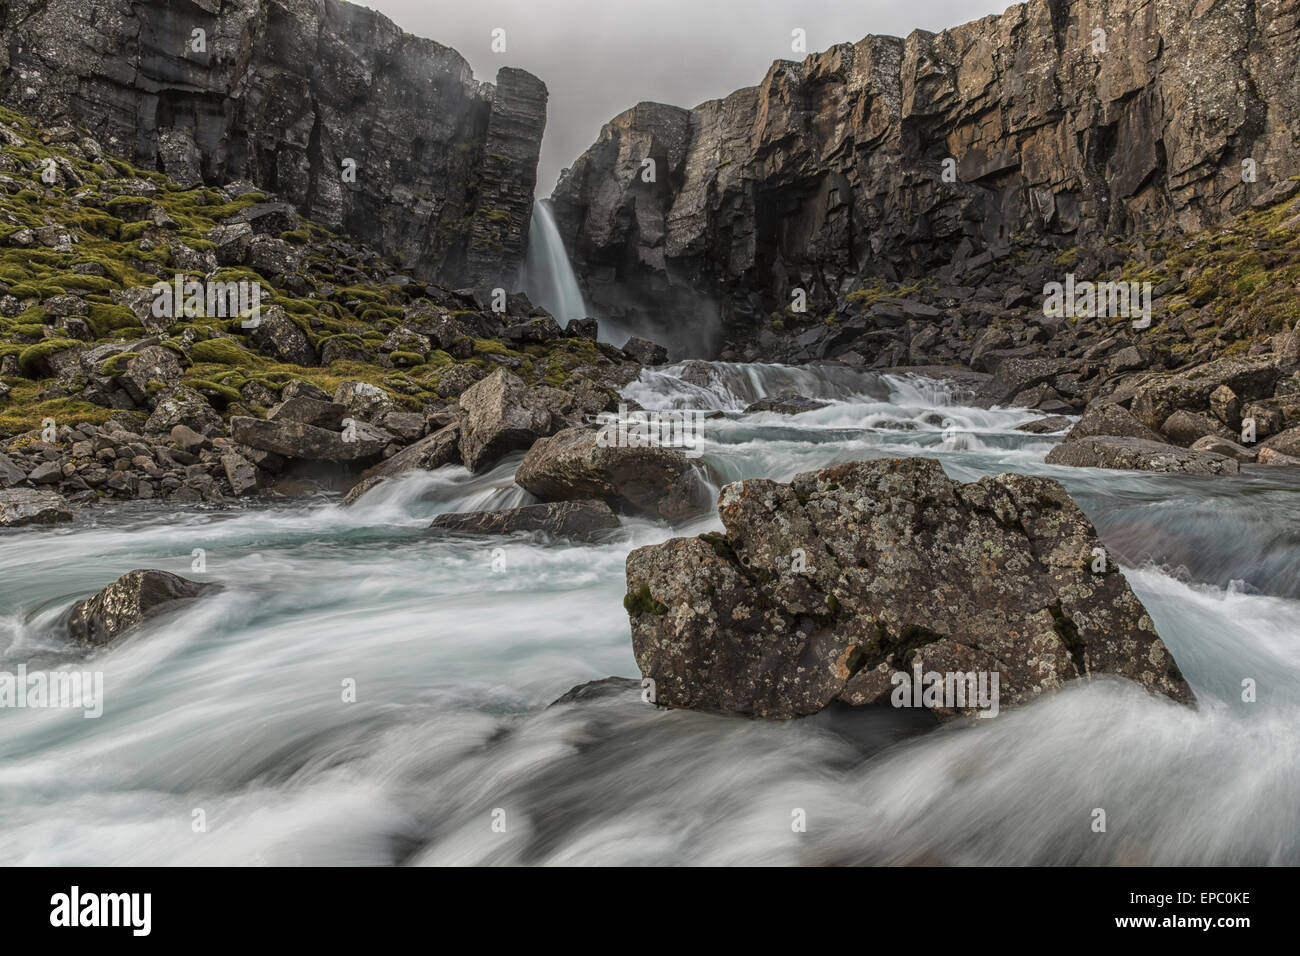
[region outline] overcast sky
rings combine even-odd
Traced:
[[[363,0],[363,4],[381,11],[408,32],[452,46],[469,61],[479,79],[492,80],[501,65],[521,67],[540,77],[549,88],[548,122],[539,166],[538,195],[549,195],[561,171],[594,142],[603,123],[637,102],[648,100],[689,107],[759,82],[773,59],[803,59],[791,50],[791,31],[804,29],[809,53],[873,33],[904,36],[916,28],[936,31],[1006,9],[1008,0],[709,0]],[[492,30],[505,29],[506,53],[492,52]]]

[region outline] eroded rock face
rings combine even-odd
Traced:
[[[152,0],[100,8],[75,0],[16,0],[0,7],[0,102],[31,115],[87,127],[107,151],[165,171],[183,182],[219,185],[243,178],[277,194],[305,216],[376,247],[419,276],[466,284],[514,280],[525,253],[547,97],[545,85],[522,69],[502,68],[494,86],[477,82],[468,63],[450,47],[410,35],[373,10],[338,0],[257,0],[176,4]],[[260,227],[276,244],[283,217]],[[356,182],[343,182],[344,160],[356,161]],[[205,30],[205,50],[193,49],[192,30]]]
[[[1180,702],[1191,702],[1192,694],[1140,602],[1119,572],[1093,573],[1093,549],[1101,546],[1092,525],[1055,480],[1009,474],[962,485],[948,479],[938,462],[927,458],[854,462],[796,476],[790,484],[754,479],[725,486],[718,507],[726,534],[676,539],[636,550],[627,559],[628,606],[636,658],[644,676],[654,680],[657,703],[752,717],[787,718],[814,713],[836,700],[858,705],[890,703],[895,672],[998,672],[1000,707],[1021,703],[1079,677],[1120,675]],[[939,707],[941,715],[972,708]]]
[[[136,570],[128,573],[92,597],[73,605],[67,619],[68,634],[75,642],[87,646],[103,646],[154,615],[173,608],[177,603],[193,599],[206,592],[219,589],[221,585],[190,581],[168,572],[157,570]]]
[[[843,281],[866,275],[920,274],[937,265],[993,254],[1020,231],[1079,246],[1111,235],[1198,229],[1227,219],[1300,170],[1293,134],[1300,116],[1296,6],[1259,0],[1195,4],[1141,0],[1031,0],[993,16],[937,33],[915,31],[905,39],[872,36],[794,61],[776,61],[759,84],[689,110],[642,102],[607,123],[595,144],[563,175],[552,196],[554,213],[588,300],[601,315],[631,317],[653,334],[657,316],[673,316],[674,326],[706,321],[720,303],[724,324],[760,326],[771,308],[788,307],[795,286],[807,291],[811,310],[833,301]],[[1245,157],[1270,173],[1243,187],[1240,168]],[[643,159],[656,161],[655,182],[642,181]],[[1105,30],[1106,52],[1094,49],[1095,30]],[[955,159],[952,181],[944,181],[944,159]]]

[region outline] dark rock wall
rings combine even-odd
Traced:
[[[304,215],[380,249],[417,275],[450,283],[514,285],[524,254],[547,98],[545,85],[523,70],[502,69],[496,86],[476,82],[468,64],[454,49],[407,34],[375,11],[336,0],[131,0],[12,0],[0,4],[0,101],[52,125],[65,120],[87,128],[109,150],[185,180],[218,183],[245,178],[295,204]],[[343,160],[356,160],[356,183],[343,182]],[[192,49],[195,29],[205,30],[206,52]]]
[[[760,85],[687,110],[644,102],[606,124],[597,142],[563,175],[553,197],[556,218],[588,297],[598,314],[625,317],[631,324],[700,324],[720,308],[724,322],[740,327],[762,323],[768,310],[789,304],[792,287],[808,289],[812,309],[829,302],[858,276],[909,276],[1029,234],[1067,247],[1148,231],[1171,234],[1218,223],[1300,169],[1300,4],[1292,0],[1035,0],[942,33],[915,32],[905,39],[871,36],[795,62],[776,61]],[[642,159],[656,159],[656,182],[642,181]],[[1258,182],[1242,183],[1244,159],[1254,159]],[[956,160],[956,182],[943,181],[943,160]]]

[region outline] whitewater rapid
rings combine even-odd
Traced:
[[[0,535],[0,669],[74,667],[103,671],[106,707],[98,720],[62,710],[0,709],[0,864],[652,864],[831,863],[1298,864],[1300,859],[1300,491],[1284,469],[1213,480],[1044,466],[1055,438],[1014,431],[1037,412],[971,408],[933,380],[826,369],[713,364],[703,385],[695,365],[647,371],[625,393],[646,407],[697,407],[724,413],[708,423],[702,465],[712,485],[751,476],[778,478],[862,457],[929,455],[961,481],[1012,470],[1063,480],[1113,551],[1198,697],[1197,709],[1182,708],[1117,679],[1082,683],[992,719],[933,726],[924,713],[834,710],[803,721],[767,724],[648,707],[634,685],[602,685],[580,702],[548,706],[575,685],[615,675],[638,677],[623,605],[625,557],[632,548],[721,527],[712,514],[677,527],[636,518],[599,546],[440,535],[426,529],[436,513],[516,506],[533,500],[511,480],[518,456],[482,476],[452,467],[382,485],[345,510],[332,498],[221,511],[148,502],[106,506],[69,526]],[[223,592],[87,658],[70,651],[56,627],[64,609],[130,570],[146,566],[225,585]],[[798,416],[740,414],[749,402],[790,388],[832,404]],[[1107,833],[1090,829],[1097,807],[1107,809]],[[1241,701],[1244,678],[1256,681],[1258,701]],[[807,833],[792,832],[794,810],[806,812]]]

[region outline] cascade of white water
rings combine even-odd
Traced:
[[[581,292],[547,200],[536,200],[533,209],[525,268],[525,290],[532,301],[546,309],[564,326],[571,320],[585,318],[588,314]]]

